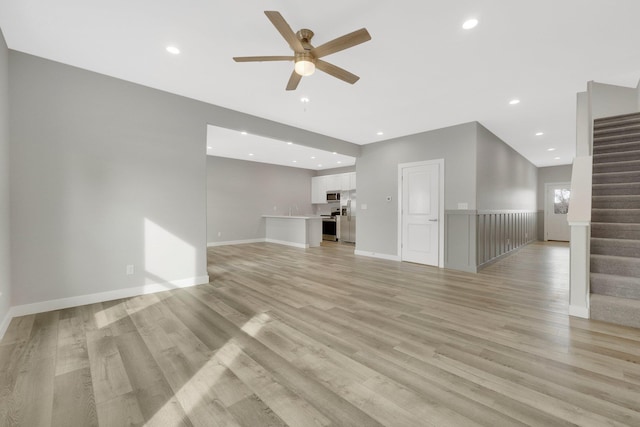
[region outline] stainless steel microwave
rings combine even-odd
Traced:
[[[338,192],[327,192],[327,196],[326,198],[327,202],[341,201],[340,200],[340,193]]]

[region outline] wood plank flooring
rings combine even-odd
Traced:
[[[476,274],[353,256],[353,246],[329,244],[307,250],[262,243],[210,248],[208,254],[211,283],[197,287],[15,318],[0,345],[0,426],[412,426],[512,426],[523,425],[640,426],[640,330],[567,317],[569,252],[567,244],[534,243]]]

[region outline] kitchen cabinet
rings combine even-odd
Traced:
[[[319,176],[317,177],[312,177],[312,191],[311,196],[313,204],[327,204],[326,197],[327,185],[327,176]]]
[[[340,191],[341,189],[341,174],[338,174],[334,175],[326,175],[326,191]]]
[[[263,215],[265,219],[266,239],[267,242],[275,243],[302,248],[316,247],[320,245],[322,238],[322,217],[292,216]]]
[[[356,173],[354,172],[350,172],[352,173],[347,173],[339,174],[338,176],[340,177],[341,181],[341,185],[340,190],[342,191],[346,191],[355,190],[356,188],[356,177],[355,179]]]
[[[312,202],[314,204],[326,204],[326,195],[327,191],[348,191],[355,190],[356,186],[356,172],[352,172],[348,173],[312,177],[312,186],[311,190]]]

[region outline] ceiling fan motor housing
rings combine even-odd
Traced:
[[[314,47],[309,43],[314,35],[313,31],[312,31],[308,29],[300,29],[296,34],[297,38],[298,38],[306,51],[310,50]]]

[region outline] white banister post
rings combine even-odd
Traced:
[[[572,169],[571,196],[567,218],[571,228],[570,247],[570,291],[569,314],[576,317],[589,318],[590,268],[590,234],[592,185],[592,156],[575,157]]]
[[[571,229],[570,252],[570,286],[569,309],[569,315],[584,318],[589,318],[590,270],[590,227],[589,223],[570,222]]]

